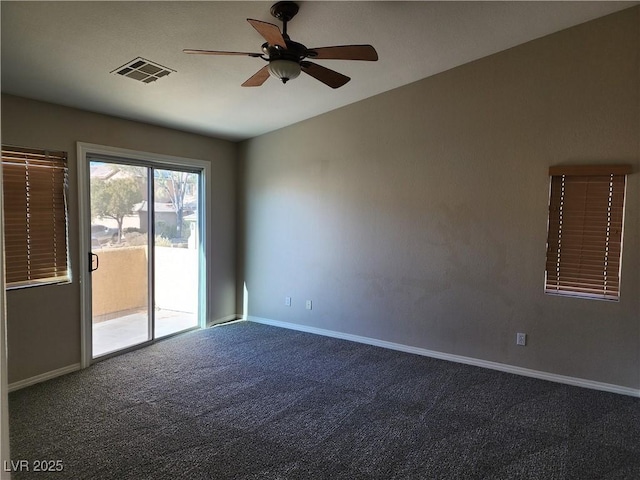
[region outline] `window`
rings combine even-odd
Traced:
[[[67,230],[67,206],[66,199],[68,174],[66,152],[51,152],[14,147],[2,146],[2,154],[4,201],[6,269],[6,288],[15,288],[36,285],[67,282],[71,280],[68,265]]]
[[[545,293],[609,300],[618,300],[619,296],[625,187],[626,175],[631,172],[630,166],[568,166],[550,168],[551,182],[549,208]]]

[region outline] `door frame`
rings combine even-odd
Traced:
[[[79,249],[80,253],[78,274],[81,290],[81,368],[87,368],[95,361],[92,357],[92,313],[91,296],[92,290],[89,257],[91,251],[90,230],[91,219],[90,204],[90,157],[101,157],[125,163],[130,161],[158,168],[185,168],[200,171],[200,202],[198,214],[200,246],[199,291],[199,317],[198,326],[202,328],[206,327],[208,316],[208,287],[211,283],[211,266],[207,259],[211,258],[211,246],[207,230],[211,222],[211,210],[209,206],[211,195],[211,163],[203,160],[152,153],[82,142],[77,142],[77,161],[79,208]],[[152,340],[121,351],[131,350],[155,342],[153,331]]]

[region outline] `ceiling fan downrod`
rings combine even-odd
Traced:
[[[283,31],[282,33],[285,38],[288,39],[287,30],[287,23],[297,14],[299,10],[299,6],[295,2],[289,1],[279,1],[272,6],[270,10],[271,15],[283,22]]]

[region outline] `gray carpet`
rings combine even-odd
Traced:
[[[15,460],[63,460],[63,473],[16,472],[13,478],[116,479],[422,479],[640,479],[640,399],[552,383],[269,326],[241,322],[187,334],[97,364],[88,369],[10,393],[11,456]]]

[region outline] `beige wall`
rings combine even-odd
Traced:
[[[110,319],[109,314],[142,308],[146,308],[148,301],[148,259],[146,245],[108,249],[103,249],[98,252],[100,265],[91,275],[92,289],[92,317],[105,315],[105,320]]]
[[[146,308],[148,301],[148,264],[147,245],[139,246],[107,248],[98,250],[100,266],[91,274],[92,288],[92,311],[93,321],[106,321],[123,314],[123,312]],[[195,313],[198,305],[198,251],[194,248],[184,248],[162,247],[156,245],[154,249],[154,303],[156,308]]]
[[[249,315],[379,339],[416,347],[638,389],[640,385],[640,260],[639,256],[640,120],[639,11],[637,7],[514,48],[241,144],[239,293],[246,282]],[[543,295],[548,192],[548,166],[562,164],[632,163],[635,173],[629,176],[620,303]],[[528,332],[530,344],[523,348],[515,345],[515,332]],[[313,311],[304,310],[304,300],[313,299]],[[285,295],[294,299],[291,308],[284,305]],[[357,88],[358,78],[353,78],[350,88]]]
[[[70,260],[74,281],[68,285],[41,287],[10,291],[7,296],[8,320],[8,348],[9,382],[15,382],[80,362],[80,289],[77,270],[79,263],[78,199],[76,160],[76,141],[142,151],[212,161],[212,186],[210,238],[212,245],[212,276],[208,292],[209,322],[235,314],[235,213],[236,145],[230,142],[115,118],[2,94],[2,142],[6,144],[66,151],[69,155],[70,178],[69,233]]]

